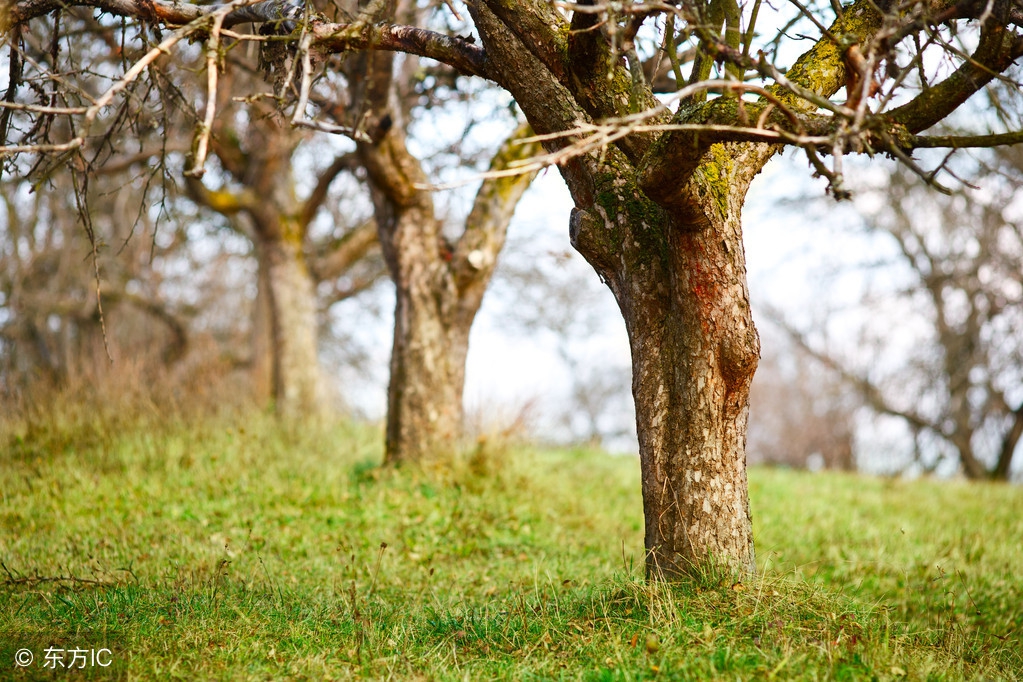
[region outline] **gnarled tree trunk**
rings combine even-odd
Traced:
[[[579,156],[560,166],[576,205],[569,230],[574,244],[613,291],[627,325],[633,358],[633,384],[641,459],[648,575],[671,577],[714,563],[742,571],[755,570],[745,462],[745,447],[750,385],[759,359],[759,340],[751,318],[740,223],[741,206],[750,182],[774,151],[765,144],[677,144],[686,154],[669,163],[678,181],[661,186],[648,181],[646,159],[663,160],[648,137],[635,133],[617,147]],[[556,54],[542,54],[508,30],[508,8],[487,1],[470,7],[500,81],[520,102],[534,129],[541,134],[569,130],[590,116],[625,115],[634,98],[620,72],[608,79],[610,52],[579,14],[565,49],[576,57],[567,67],[575,70],[575,79],[553,77],[562,67]],[[530,20],[516,14],[516,20],[552,40],[545,26],[557,23],[538,3],[530,3]],[[563,138],[546,141],[553,152],[567,143]],[[590,64],[601,74],[587,72]]]
[[[358,156],[368,175],[373,197],[379,241],[397,292],[388,399],[385,456],[386,463],[422,462],[451,451],[462,433],[465,366],[470,330],[495,267],[515,206],[535,176],[535,171],[508,177],[487,178],[481,185],[460,237],[449,243],[436,216],[428,180],[420,162],[406,147],[405,126],[411,115],[412,99],[402,99],[400,79],[412,72],[406,55],[403,76],[395,76],[393,54],[374,52],[349,61],[353,82],[353,99],[369,113],[363,122],[371,140],[358,143]],[[509,137],[491,161],[491,171],[503,171],[514,161],[528,158],[541,150],[537,142],[521,143],[533,132],[523,124]],[[389,7],[394,16],[413,17],[420,11],[414,2],[399,2]]]
[[[763,103],[743,102],[731,94],[709,101],[696,92],[672,114],[659,107],[649,86],[636,76],[637,56],[629,54],[630,74],[608,36],[602,33],[600,12],[575,11],[570,22],[541,0],[482,0],[468,4],[486,57],[477,68],[509,90],[550,153],[564,153],[589,123],[612,119],[627,127],[630,115],[647,110],[646,123],[683,124],[662,133],[635,130],[599,152],[578,149],[558,164],[576,204],[570,228],[573,242],[614,292],[627,326],[631,344],[645,514],[648,575],[669,577],[711,565],[724,565],[743,572],[755,569],[745,467],[745,446],[750,385],[759,357],[759,342],[750,314],[740,222],[741,207],[750,182],[777,149],[741,136],[737,140],[693,128],[719,120],[729,124],[777,114]],[[825,45],[805,53],[788,71],[788,78],[827,96],[841,88],[845,72],[838,49]],[[863,36],[880,25],[879,16],[866,4],[846,13],[831,31]],[[717,45],[700,44],[702,59],[713,59]],[[795,110],[805,105],[784,94]],[[707,77],[697,70],[694,80]]]
[[[646,198],[629,178],[613,174],[611,163],[593,194],[581,191],[571,221],[572,242],[610,286],[623,313],[630,339],[633,362],[633,385],[641,459],[648,571],[658,575],[679,575],[708,560],[748,570],[755,569],[745,463],[745,449],[750,385],[759,359],[759,340],[751,318],[740,223],[741,204],[752,175],[737,164],[711,162],[715,172],[702,174],[694,183],[691,204],[665,209]]]
[[[455,312],[460,303],[454,280],[442,253],[441,231],[429,196],[411,186],[412,181],[426,181],[418,164],[405,149],[403,135],[394,130],[379,146],[362,151],[373,184],[378,228],[385,259],[395,286],[396,303],[388,396],[385,455],[386,462],[421,461],[437,455],[446,447],[451,447],[461,432],[464,365],[472,316],[466,321],[456,319]],[[404,188],[393,184],[392,165],[396,158],[416,175],[400,176],[410,184]]]

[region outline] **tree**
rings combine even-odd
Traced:
[[[103,211],[91,224],[95,238],[121,247],[117,258],[100,257],[96,265],[103,273],[104,307],[98,307],[95,292],[98,285],[93,268],[81,267],[91,250],[88,238],[75,220],[74,191],[64,177],[56,179],[51,186],[32,187],[12,180],[1,185],[3,199],[0,212],[0,384],[12,391],[26,388],[35,383],[63,386],[108,364],[108,356],[123,351],[137,366],[148,365],[169,369],[186,355],[192,338],[191,322],[195,310],[166,295],[164,283],[156,273],[152,262],[172,255],[181,243],[169,233],[156,244],[141,239],[123,245],[128,233],[112,215],[140,210],[139,186],[120,176],[101,183],[106,190],[98,203]],[[117,334],[117,349],[110,341]]]
[[[330,185],[341,172],[354,170],[356,162],[351,153],[340,153],[319,172],[308,195],[300,198],[291,161],[309,133],[292,129],[273,108],[252,107],[247,117],[222,115],[215,121],[211,148],[231,182],[212,189],[199,177],[186,177],[189,196],[199,204],[231,219],[230,224],[253,243],[258,266],[257,289],[253,320],[253,368],[255,390],[260,399],[272,396],[277,412],[288,417],[317,415],[326,412],[326,394],[318,359],[317,285],[349,271],[376,246],[375,225],[370,221],[334,225],[327,243],[314,248],[309,227],[329,195]],[[352,286],[331,296],[330,304],[358,292],[375,282],[378,270],[371,268]]]
[[[421,461],[435,456],[461,436],[463,424],[463,390],[470,329],[496,264],[515,207],[535,173],[485,179],[477,195],[461,236],[453,243],[446,240],[434,212],[429,192],[416,187],[427,179],[404,144],[404,136],[392,132],[383,144],[359,145],[372,184],[381,243],[396,290],[395,332],[391,359],[385,452],[387,462]],[[504,171],[510,162],[533,155],[534,146],[519,143],[529,132],[523,125],[503,144],[491,163],[492,172]]]
[[[359,112],[370,139],[357,141],[357,154],[371,186],[379,238],[396,293],[386,428],[385,462],[424,462],[451,448],[462,434],[465,368],[470,330],[494,271],[515,208],[536,172],[506,173],[511,164],[535,156],[540,150],[527,125],[519,125],[492,156],[489,169],[492,176],[482,181],[458,237],[449,239],[439,218],[421,161],[408,150],[407,133],[416,100],[408,78],[423,68],[414,56],[408,56],[398,69],[392,52],[370,52],[348,61],[346,70],[351,87],[349,110]],[[410,22],[424,14],[415,2],[382,3],[382,18],[392,20],[396,15]]]
[[[80,203],[66,207],[69,217],[78,213],[88,227],[93,215],[124,224],[127,235],[139,234],[131,248],[160,255],[148,246],[145,236],[157,232],[149,214],[154,205],[169,222],[187,223],[194,219],[184,203],[171,195],[179,182],[182,162],[191,171],[183,175],[188,194],[194,202],[226,217],[226,223],[251,242],[258,265],[249,354],[232,349],[236,359],[249,355],[245,365],[251,370],[253,398],[258,405],[272,402],[279,413],[291,417],[324,413],[327,402],[317,356],[318,300],[332,303],[368,287],[382,274],[380,267],[357,267],[376,244],[373,223],[339,225],[315,245],[310,235],[310,226],[322,213],[336,175],[355,166],[352,155],[341,154],[321,169],[306,197],[298,188],[291,157],[311,133],[292,128],[272,105],[267,105],[259,98],[266,86],[258,71],[255,52],[234,49],[222,55],[226,67],[215,92],[217,116],[210,126],[207,147],[214,157],[213,173],[206,173],[207,162],[195,158],[196,150],[182,158],[181,152],[187,150],[203,92],[186,72],[203,67],[203,54],[181,55],[177,61],[151,65],[148,83],[135,85],[114,118],[145,123],[128,127],[103,122],[104,139],[79,167],[76,182],[63,178],[59,163],[29,175],[37,184],[40,177],[76,186],[70,196]],[[115,40],[115,29],[74,13],[55,22],[51,34],[22,32],[21,52],[12,52],[12,65],[32,88],[35,74],[17,62],[47,43],[58,46],[65,37],[57,28],[63,25],[74,31],[75,39],[62,47],[69,63],[88,60]],[[145,191],[123,216],[99,199],[110,189],[97,180],[109,176],[115,167],[124,175],[148,178]],[[125,298],[109,275],[116,258],[105,258],[103,297],[109,305]],[[345,288],[333,287],[318,298],[316,286],[355,273]],[[82,90],[70,86],[53,96],[83,98]],[[103,255],[106,232],[94,236],[96,257]],[[256,98],[243,112],[231,96]],[[132,142],[138,144],[139,152],[126,153]],[[19,80],[12,80],[12,96]]]
[[[569,229],[572,242],[614,292],[629,331],[641,462],[649,575],[671,577],[714,562],[751,572],[755,566],[745,467],[745,444],[750,383],[757,364],[760,346],[750,312],[739,214],[750,182],[782,145],[799,146],[838,199],[846,197],[842,160],[847,153],[887,152],[930,178],[909,156],[915,148],[1005,144],[1021,139],[1018,131],[956,138],[921,136],[1013,65],[1023,48],[1014,27],[1023,20],[1012,3],[937,0],[907,5],[867,0],[810,9],[794,1],[791,13],[773,12],[778,31],[756,35],[760,4],[740,8],[735,0],[684,1],[679,4],[581,2],[561,8],[541,0],[472,0],[466,5],[479,41],[410,26],[356,20],[339,25],[315,19],[301,24],[294,37],[319,52],[392,50],[429,57],[467,74],[487,78],[509,91],[546,148],[542,163],[557,163],[576,204]],[[188,24],[184,34],[208,33],[211,52],[224,27],[242,12],[236,4],[207,8],[148,0],[89,0],[89,6],[166,23]],[[677,89],[674,111],[660,102],[646,78],[640,53],[669,62]],[[7,23],[16,26],[65,4],[56,0],[15,0]],[[244,15],[281,19],[282,5],[270,1],[244,8]],[[791,35],[820,35],[810,48],[790,62]],[[683,76],[680,46],[693,47],[689,78]],[[386,143],[388,132],[381,118],[373,130]],[[82,146],[85,138],[76,134],[64,147]],[[844,105],[829,99],[845,86]],[[656,33],[647,50],[641,38]]]
[[[857,322],[842,325],[847,329],[859,327],[858,339],[892,335],[894,327],[913,341],[894,349],[885,344],[857,343],[858,348],[875,348],[867,354],[818,338],[777,312],[771,314],[798,344],[827,366],[877,413],[902,420],[913,435],[916,464],[931,471],[951,459],[969,479],[1008,480],[1023,428],[1023,396],[1018,389],[1023,371],[1023,276],[1018,265],[1023,257],[1023,229],[1015,196],[1023,180],[1019,148],[1005,148],[959,163],[979,166],[972,174],[986,178],[983,190],[963,188],[946,197],[918,184],[905,168],[892,168],[859,191],[857,203],[869,234],[886,237],[894,257],[879,262],[874,257],[868,268],[880,283],[871,287],[855,314]],[[877,318],[885,320],[883,332],[872,327]],[[896,315],[881,316],[882,310],[895,308]],[[898,360],[883,362],[883,358],[900,353]]]
[[[111,163],[90,179],[91,215],[88,233],[79,223],[76,189],[68,173],[54,173],[43,183],[6,178],[0,186],[0,359],[0,399],[43,413],[54,392],[75,394],[85,388],[114,408],[129,405],[144,409],[162,401],[191,409],[199,404],[233,407],[246,403],[246,391],[226,387],[235,371],[239,348],[245,349],[244,326],[246,261],[237,239],[214,239],[215,230],[169,187],[166,194],[145,169],[148,156],[122,164]],[[153,206],[173,206],[173,221]]]

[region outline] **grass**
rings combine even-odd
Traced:
[[[0,441],[0,679],[50,679],[37,666],[45,647],[112,649],[110,668],[86,667],[76,678],[224,680],[419,679],[1021,679],[1023,673],[1023,492],[1018,488],[753,469],[751,493],[761,577],[741,582],[710,574],[669,587],[642,580],[642,524],[637,461],[586,451],[487,446],[430,471],[379,469],[379,432],[351,425],[283,427],[253,415],[243,420],[117,422],[106,428],[104,419],[8,426]],[[37,654],[33,668],[13,669],[13,651],[24,646]]]

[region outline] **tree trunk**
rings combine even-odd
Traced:
[[[748,185],[777,149],[766,144],[708,144],[684,131],[677,140],[666,134],[656,141],[638,132],[613,145],[563,161],[559,167],[576,204],[569,229],[573,243],[612,290],[624,317],[630,339],[642,476],[648,576],[669,578],[718,564],[744,573],[755,569],[745,467],[745,446],[750,384],[759,358],[759,340],[751,318],[740,224],[741,207]],[[619,60],[583,12],[574,15],[565,47],[572,61],[535,48],[564,40],[549,27],[565,25],[544,2],[481,2],[468,5],[498,81],[512,93],[538,135],[574,130],[584,121],[628,114],[632,106],[649,107],[653,94],[630,87],[626,72],[611,65],[593,77],[581,70],[602,56],[612,65]],[[573,139],[553,135],[544,142],[549,152],[558,152]],[[565,69],[579,78],[559,77]]]
[[[1011,413],[1012,422],[1002,441],[1002,446],[994,469],[991,476],[992,480],[1009,481],[1011,474],[1013,457],[1018,444],[1023,434],[1023,403]]]
[[[397,291],[388,399],[385,453],[385,463],[419,462],[436,457],[460,435],[463,411],[462,396],[469,321],[464,329],[455,324],[454,313],[460,300],[448,262],[451,256],[434,213],[432,197],[415,186],[427,180],[418,162],[406,149],[403,131],[397,128],[381,134],[377,144],[360,144],[360,154],[370,179],[379,239],[384,257]],[[381,73],[389,73],[390,63],[385,63]]]
[[[967,429],[965,433],[958,431],[952,434],[950,439],[954,447],[956,448],[963,471],[967,478],[974,480],[983,480],[989,477],[989,474],[982,463],[976,457],[972,444],[972,431]]]
[[[759,358],[759,340],[751,317],[740,222],[741,205],[753,173],[723,156],[707,161],[693,180],[685,202],[666,210],[646,198],[627,176],[608,175],[596,185],[591,206],[574,210],[571,228],[572,242],[597,270],[615,294],[628,328],[633,361],[633,386],[640,448],[648,576],[672,577],[714,564],[751,572],[755,566],[746,476],[745,451],[750,386]],[[609,258],[608,239],[620,245],[619,258]]]
[[[463,390],[469,331],[472,319],[458,321],[452,313],[459,303],[448,276],[418,252],[419,246],[406,245],[401,254],[399,267],[392,275],[397,285],[394,338],[391,358],[386,437],[385,462],[427,461],[452,448],[461,434],[463,415]]]
[[[453,313],[458,304],[458,295],[446,263],[439,256],[440,227],[424,197],[405,207],[397,207],[378,195],[377,216],[389,215],[390,219],[379,220],[382,247],[396,288],[395,324],[390,368],[385,453],[385,462],[424,461],[439,455],[444,448],[450,448],[461,432],[463,411],[462,397],[469,328],[455,324]]]
[[[191,199],[226,216],[245,215],[251,223],[238,229],[254,243],[258,263],[257,294],[253,312],[252,351],[252,382],[254,399],[262,403],[272,394],[277,413],[287,417],[311,416],[325,411],[324,393],[317,353],[317,307],[314,281],[305,261],[303,248],[307,225],[296,217],[314,211],[302,206],[295,196],[294,184],[287,166],[294,146],[284,134],[275,134],[275,128],[268,126],[267,130],[257,131],[253,145],[260,152],[251,157],[234,147],[217,146],[218,158],[245,187],[240,191],[210,190],[197,179],[191,179],[187,185]],[[238,137],[225,134],[224,138]]]
[[[263,240],[259,247],[261,257],[260,266],[265,272],[271,319],[273,354],[273,392],[278,412],[287,417],[309,416],[324,412],[325,408],[317,351],[317,326],[315,293],[299,242],[286,239]]]

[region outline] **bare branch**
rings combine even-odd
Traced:
[[[987,148],[1013,145],[1023,143],[1023,131],[1015,131],[1006,133],[983,135],[973,135],[913,136],[909,139],[908,143],[911,148],[949,148],[954,149],[977,148]]]
[[[492,175],[484,179],[476,195],[473,206],[466,220],[466,228],[455,246],[452,262],[456,283],[463,292],[474,285],[478,288],[480,298],[496,263],[497,257],[504,245],[508,226],[520,199],[538,172],[534,170],[509,176],[496,177]],[[491,161],[490,172],[499,173],[517,163],[535,157],[541,150],[540,144],[528,125],[522,124],[507,138]]]
[[[830,354],[819,349],[809,342],[805,334],[789,323],[782,312],[770,306],[763,306],[767,317],[780,329],[802,350],[826,367],[840,376],[845,381],[857,389],[870,406],[879,413],[902,418],[914,428],[929,430],[939,435],[944,436],[940,426],[931,422],[913,411],[900,409],[889,402],[879,388],[867,378],[849,369]]]
[[[980,42],[973,56],[942,82],[927,89],[911,101],[886,113],[891,119],[903,125],[911,132],[916,133],[927,129],[944,119],[970,97],[993,79],[995,75],[1009,67],[1023,52],[1023,38],[1009,35],[1001,26],[982,30]]]
[[[336,279],[351,269],[355,263],[363,259],[378,243],[377,227],[375,221],[369,220],[345,233],[340,239],[332,239],[326,247],[314,248],[309,261],[309,265],[316,281],[324,282]]]
[[[5,101],[0,101],[0,109],[6,109],[20,111],[26,111],[34,113],[62,115],[66,115],[83,114],[88,112],[89,108],[84,106],[76,107],[55,107],[39,105],[35,105]]]

